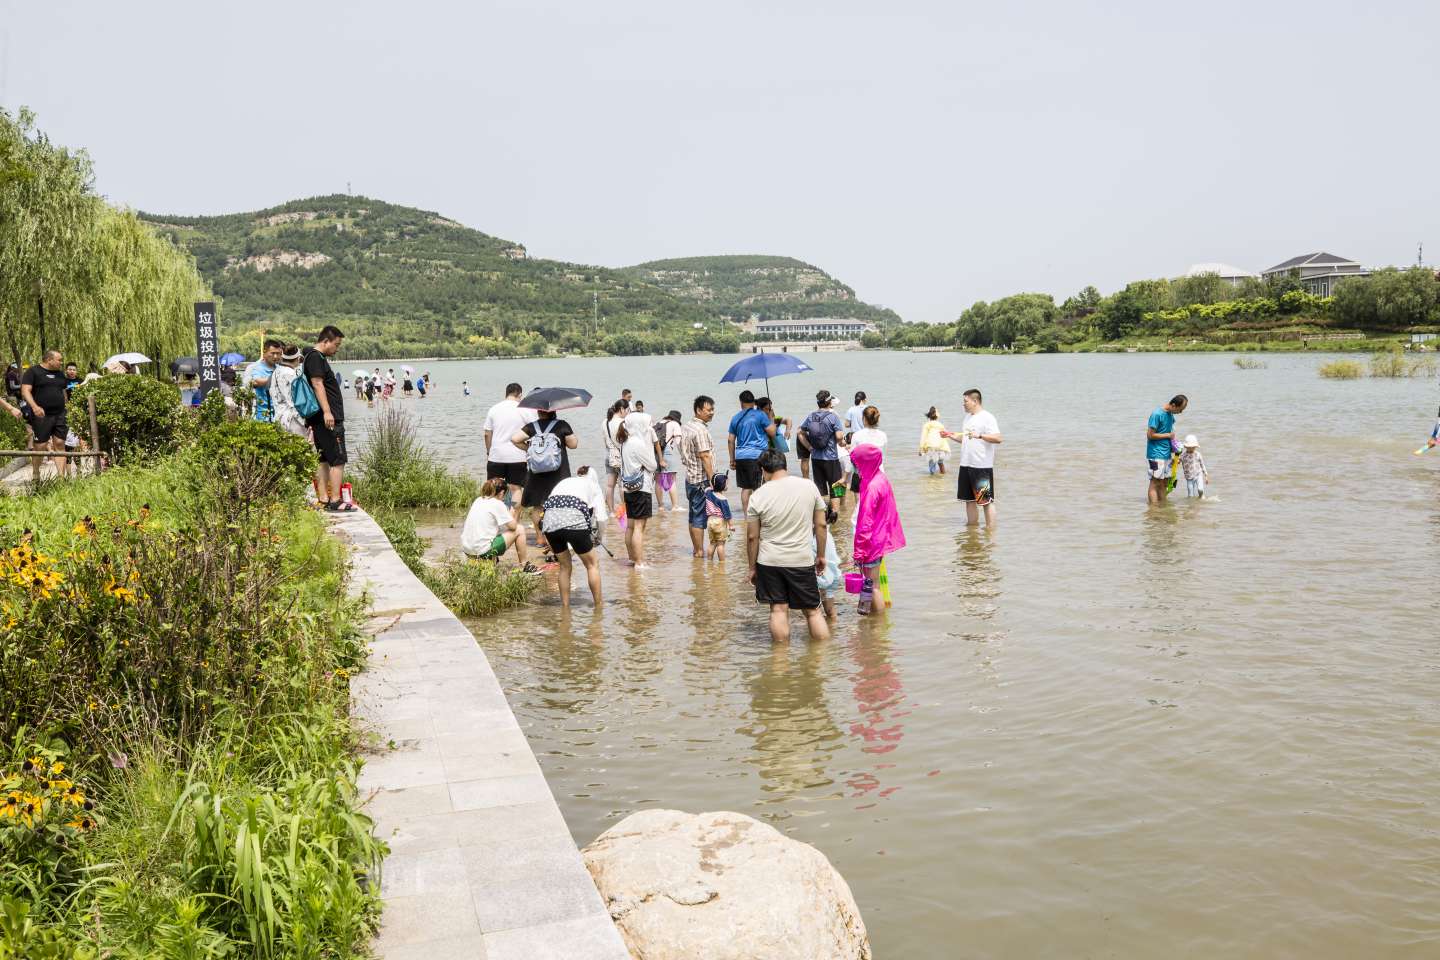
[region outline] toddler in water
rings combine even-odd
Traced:
[[[732,512],[727,499],[721,495],[726,487],[727,477],[717,474],[712,480],[712,486],[705,494],[705,510],[707,518],[708,544],[707,559],[714,558],[723,561],[725,557],[725,544],[730,537],[731,531]]]
[[[836,596],[843,579],[840,559],[833,534],[827,536],[825,553],[826,567],[824,574],[817,576],[817,585],[822,597],[822,605],[827,619],[834,620],[836,613]],[[812,535],[812,549],[814,546],[814,539]]]
[[[1187,489],[1187,497],[1203,498],[1206,484],[1208,483],[1208,472],[1200,451],[1197,437],[1192,434],[1185,437],[1179,458]]]

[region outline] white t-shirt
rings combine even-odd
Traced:
[[[993,468],[996,448],[996,444],[977,439],[964,439],[961,444],[960,465],[965,467],[980,468]],[[993,414],[982,409],[979,413],[966,415],[963,421],[961,433],[973,432],[977,434],[990,435],[1000,433],[998,423]]]
[[[883,451],[888,443],[888,437],[882,430],[867,427],[854,432],[852,438],[851,449],[862,444],[869,444],[878,447]]]
[[[747,517],[750,523],[760,522],[757,563],[772,567],[799,568],[812,566],[815,562],[814,513],[827,509],[813,481],[797,476],[789,475],[781,479],[765,483],[750,496]]]
[[[473,556],[480,556],[488,551],[494,538],[500,533],[502,526],[511,522],[513,518],[501,499],[481,497],[475,500],[465,520],[460,539],[462,551]]]
[[[585,476],[572,476],[558,481],[549,496],[572,496],[586,503],[591,510],[595,521],[605,521],[608,516],[605,500],[593,470]]]
[[[527,453],[511,442],[511,438],[528,424],[538,420],[538,412],[528,408],[520,408],[517,400],[508,398],[497,403],[488,410],[482,429],[491,432],[491,445],[487,458],[490,463],[518,463],[526,461]]]

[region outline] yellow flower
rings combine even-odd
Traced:
[[[35,821],[43,818],[47,801],[45,797],[33,795],[25,795],[21,798],[18,818],[28,826],[34,826]]]
[[[18,791],[12,791],[0,800],[0,818],[17,818],[22,804],[22,794]]]
[[[86,798],[83,792],[83,788],[78,785],[68,783],[61,793],[64,801],[78,807],[84,807],[86,804]]]
[[[37,774],[46,767],[46,762],[43,757],[33,756],[26,759],[22,765],[22,772]]]
[[[87,832],[95,828],[95,821],[89,816],[85,814],[78,814],[70,821],[65,825],[82,832]]]
[[[56,761],[51,765],[50,772],[52,776],[62,773],[67,766],[61,761]]]

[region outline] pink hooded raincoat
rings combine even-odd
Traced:
[[[883,557],[904,547],[906,542],[892,488],[888,479],[880,469],[884,453],[875,445],[863,444],[851,450],[851,459],[861,478],[861,491],[854,521],[853,554],[855,562],[862,565],[878,563]]]

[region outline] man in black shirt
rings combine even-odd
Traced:
[[[320,409],[307,419],[320,460],[316,478],[318,494],[326,510],[334,512],[352,512],[355,508],[342,500],[343,469],[347,459],[344,431],[343,397],[339,383],[329,362],[337,353],[345,334],[331,324],[321,330],[314,345],[304,351],[303,375],[313,388]]]
[[[30,423],[33,433],[31,449],[63,452],[65,438],[68,431],[65,410],[67,395],[62,354],[57,350],[50,350],[45,353],[41,363],[26,370],[20,379],[20,391],[22,398],[29,406],[31,416]],[[66,460],[63,456],[54,458],[57,475],[64,476]],[[32,475],[38,482],[41,458],[35,456],[32,460]]]

